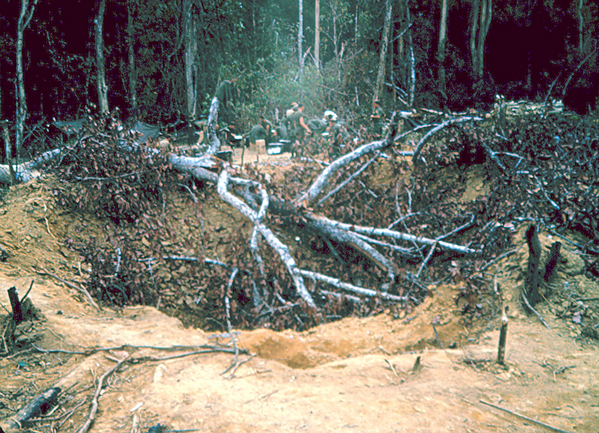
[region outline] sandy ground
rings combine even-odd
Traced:
[[[88,417],[98,378],[125,355],[140,359],[125,365],[107,377],[91,432],[139,432],[159,423],[172,430],[195,429],[202,432],[539,432],[552,430],[482,403],[488,402],[567,432],[599,433],[599,359],[596,341],[582,338],[576,326],[551,314],[557,306],[546,304],[539,309],[552,329],[545,328],[536,318],[522,314],[515,301],[521,278],[516,276],[526,264],[524,250],[495,268],[498,275],[511,275],[500,281],[505,287],[504,299],[512,305],[505,367],[495,364],[499,324],[497,318],[482,318],[474,324],[466,324],[456,305],[457,287],[437,286],[426,302],[410,314],[388,314],[365,319],[348,318],[303,332],[260,330],[236,333],[236,344],[252,355],[240,354],[238,369],[222,374],[235,360],[230,353],[206,353],[165,360],[160,358],[192,352],[191,346],[230,344],[229,336],[208,334],[196,329],[185,329],[179,321],[150,307],[95,311],[77,291],[40,272],[47,270],[68,279],[78,276],[79,258],[64,246],[64,239],[82,230],[101,230],[101,223],[69,215],[53,207],[43,182],[13,187],[0,208],[0,243],[10,255],[0,266],[0,300],[5,320],[9,305],[7,289],[15,285],[22,296],[33,282],[30,297],[39,313],[39,319],[20,326],[24,336],[23,352],[0,358],[0,419],[5,421],[34,396],[56,384],[63,389],[57,408],[47,418],[27,425],[33,431],[76,432]],[[87,354],[75,354],[89,349],[124,346],[128,347]],[[588,286],[585,296],[592,297],[599,290],[594,282]],[[31,343],[54,352],[33,351]],[[562,281],[574,278],[566,273],[559,274]]]

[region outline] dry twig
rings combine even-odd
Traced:
[[[557,428],[545,423],[536,420],[518,413],[491,403],[485,401],[481,399],[482,400],[478,400],[483,404],[500,410],[515,416],[526,420],[533,423],[544,427],[556,432],[561,433],[570,433],[570,432]]]
[[[41,268],[42,272],[33,270],[40,275],[47,275],[52,277],[56,279],[69,287],[74,289],[84,294],[90,304],[94,307],[99,311],[101,311],[101,309],[98,305],[93,299],[89,292],[84,288],[79,287],[76,285],[71,283],[51,272],[50,272],[43,268]]]
[[[546,328],[551,330],[551,328],[545,321],[541,315],[532,307],[523,291],[521,294],[524,301],[529,310],[535,314]]]
[[[123,358],[114,366],[103,374],[98,380],[98,384],[95,392],[92,399],[92,404],[89,415],[87,420],[84,424],[76,433],[84,433],[88,431],[92,424],[94,420],[99,406],[98,400],[101,391],[103,387],[103,383],[105,379],[120,368],[122,364],[126,363],[130,359],[130,355],[128,355]]]

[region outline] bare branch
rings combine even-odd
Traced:
[[[229,180],[229,175],[226,169],[223,169],[218,179],[217,190],[222,199],[234,207],[252,222],[260,233],[268,243],[277,253],[285,264],[294,281],[295,286],[298,293],[305,302],[312,308],[317,308],[312,297],[305,286],[303,279],[300,275],[295,273],[297,266],[286,245],[281,242],[271,230],[260,221],[256,212],[251,209],[248,205],[228,191],[227,187]]]
[[[129,360],[130,356],[129,354],[117,362],[118,363],[110,369],[105,372],[98,380],[98,384],[95,392],[92,399],[92,406],[88,418],[84,424],[76,433],[86,433],[91,426],[95,418],[99,405],[98,401],[103,387],[103,383],[105,379],[121,367],[121,365]]]
[[[400,296],[392,295],[387,293],[352,285],[352,284],[342,282],[339,279],[311,271],[295,268],[295,272],[304,276],[317,280],[325,282],[335,287],[368,297],[374,297],[378,296],[383,299],[391,301],[402,302],[406,302],[409,298],[406,296]]]
[[[421,129],[421,127],[417,127],[412,130],[404,133],[396,137],[393,131],[383,140],[376,141],[363,145],[351,152],[342,156],[331,163],[320,174],[307,191],[295,200],[295,204],[309,203],[317,197],[327,185],[334,173],[346,166],[355,160],[371,152],[374,152],[390,146],[396,141],[400,140],[413,133]],[[391,124],[393,128],[397,126],[392,118]]]
[[[321,206],[323,202],[347,185],[351,181],[358,176],[380,156],[380,153],[378,153],[374,156],[366,163],[344,181],[335,188],[327,193],[317,204],[317,206]]]
[[[482,121],[483,119],[479,117],[473,116],[468,116],[464,117],[456,118],[449,119],[436,126],[432,129],[427,132],[421,139],[417,145],[413,155],[412,160],[414,163],[420,156],[420,154],[425,143],[430,137],[439,131],[450,125],[472,121]],[[425,126],[431,126],[430,124]],[[415,128],[413,131],[417,130]]]
[[[372,227],[366,227],[343,223],[329,219],[325,217],[315,215],[311,213],[306,213],[305,216],[311,221],[316,222],[316,221],[341,230],[350,231],[370,236],[380,236],[389,237],[400,240],[430,245],[438,244],[438,246],[444,249],[458,252],[464,254],[477,254],[481,252],[467,247],[438,240],[403,233],[392,230]]]
[[[392,263],[377,250],[364,240],[358,237],[354,233],[347,231],[334,228],[329,225],[324,223],[320,220],[317,219],[312,221],[313,226],[316,230],[324,233],[333,239],[339,242],[351,245],[360,251],[374,262],[381,266],[382,268],[387,269],[389,279],[393,282],[395,275]]]

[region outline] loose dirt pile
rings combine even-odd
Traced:
[[[58,408],[44,419],[26,425],[33,431],[75,432],[88,418],[90,402],[100,376],[126,355],[139,360],[125,365],[106,378],[92,432],[143,431],[159,423],[175,430],[190,429],[206,432],[345,432],[442,431],[485,432],[544,432],[544,427],[482,403],[494,404],[566,431],[596,433],[599,405],[599,366],[596,342],[581,333],[578,317],[584,326],[598,321],[593,305],[599,297],[599,285],[583,276],[585,265],[566,242],[552,298],[538,307],[551,329],[545,328],[536,317],[522,314],[518,301],[528,254],[521,236],[516,237],[517,253],[491,267],[505,302],[511,307],[506,367],[495,365],[499,323],[496,313],[466,321],[460,309],[459,286],[437,285],[423,304],[409,313],[399,311],[364,319],[349,318],[301,332],[261,330],[234,332],[237,346],[255,357],[240,352],[238,369],[222,374],[233,363],[233,353],[204,353],[169,359],[163,358],[190,352],[201,345],[231,345],[229,334],[211,334],[182,326],[181,322],[149,306],[96,311],[79,292],[48,274],[54,274],[70,283],[85,274],[79,257],[63,244],[65,240],[102,234],[103,224],[93,218],[65,213],[55,206],[48,185],[41,180],[11,188],[0,208],[0,243],[9,255],[0,265],[0,303],[10,311],[7,289],[15,285],[22,296],[33,283],[29,296],[37,310],[38,318],[19,326],[20,346],[14,354],[0,358],[0,419],[6,419],[42,391],[58,383],[62,389]],[[496,311],[500,295],[487,301]],[[541,241],[545,247],[553,241],[542,232]],[[81,354],[91,348],[115,348]],[[227,211],[223,203],[212,208]],[[468,186],[475,195],[477,185]],[[220,218],[216,210],[209,218]]]

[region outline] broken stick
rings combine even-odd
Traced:
[[[498,364],[503,365],[505,364],[505,350],[506,344],[508,323],[509,319],[508,320],[507,312],[510,306],[505,306],[502,313],[501,326],[499,340],[497,362]]]
[[[12,431],[22,429],[23,423],[38,415],[46,412],[54,403],[57,396],[61,393],[61,388],[54,387],[49,389],[37,396],[29,403],[24,407],[13,417],[0,424],[0,431],[4,431],[5,433],[9,433]]]

